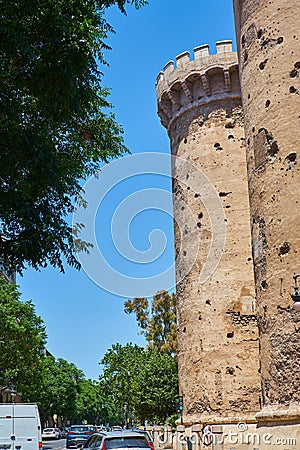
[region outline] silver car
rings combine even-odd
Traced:
[[[128,450],[129,448],[135,450],[142,450],[140,449],[152,450],[145,436],[141,434],[136,432],[132,432],[125,430],[123,431],[119,431],[94,433],[86,442],[83,446],[84,449],[89,450]]]

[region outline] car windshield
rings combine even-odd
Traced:
[[[71,427],[69,430],[69,431],[74,432],[80,433],[81,432],[86,432],[90,430],[90,428],[86,426],[77,426],[75,427]]]
[[[106,439],[106,449],[114,449],[127,447],[128,448],[138,447],[141,448],[148,448],[148,445],[146,440],[142,437],[115,437],[117,438],[112,438]]]

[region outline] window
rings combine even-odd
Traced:
[[[121,437],[106,439],[106,449],[108,450],[127,447],[126,448],[138,447],[141,448],[149,448],[148,444],[146,440],[146,439],[141,436],[142,437]]]

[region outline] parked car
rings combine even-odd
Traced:
[[[86,440],[90,437],[90,435],[96,432],[96,428],[94,426],[90,425],[73,425],[69,427],[66,437],[66,448],[76,447],[80,444],[84,444]]]
[[[122,426],[117,425],[113,425],[111,430],[114,431],[122,431],[123,430]]]
[[[42,439],[59,439],[60,437],[60,433],[58,428],[45,428],[42,433]]]
[[[128,448],[135,450],[142,450],[140,449],[152,450],[145,436],[139,433],[134,432],[126,430],[122,431],[102,432],[96,433],[88,439],[82,447],[85,450],[128,450]]]

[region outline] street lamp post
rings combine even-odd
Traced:
[[[300,295],[298,283],[297,280],[299,276],[300,278],[300,274],[298,274],[294,273],[293,277],[294,281],[294,294],[291,294],[291,296],[294,302],[293,307],[295,311],[300,312]]]

